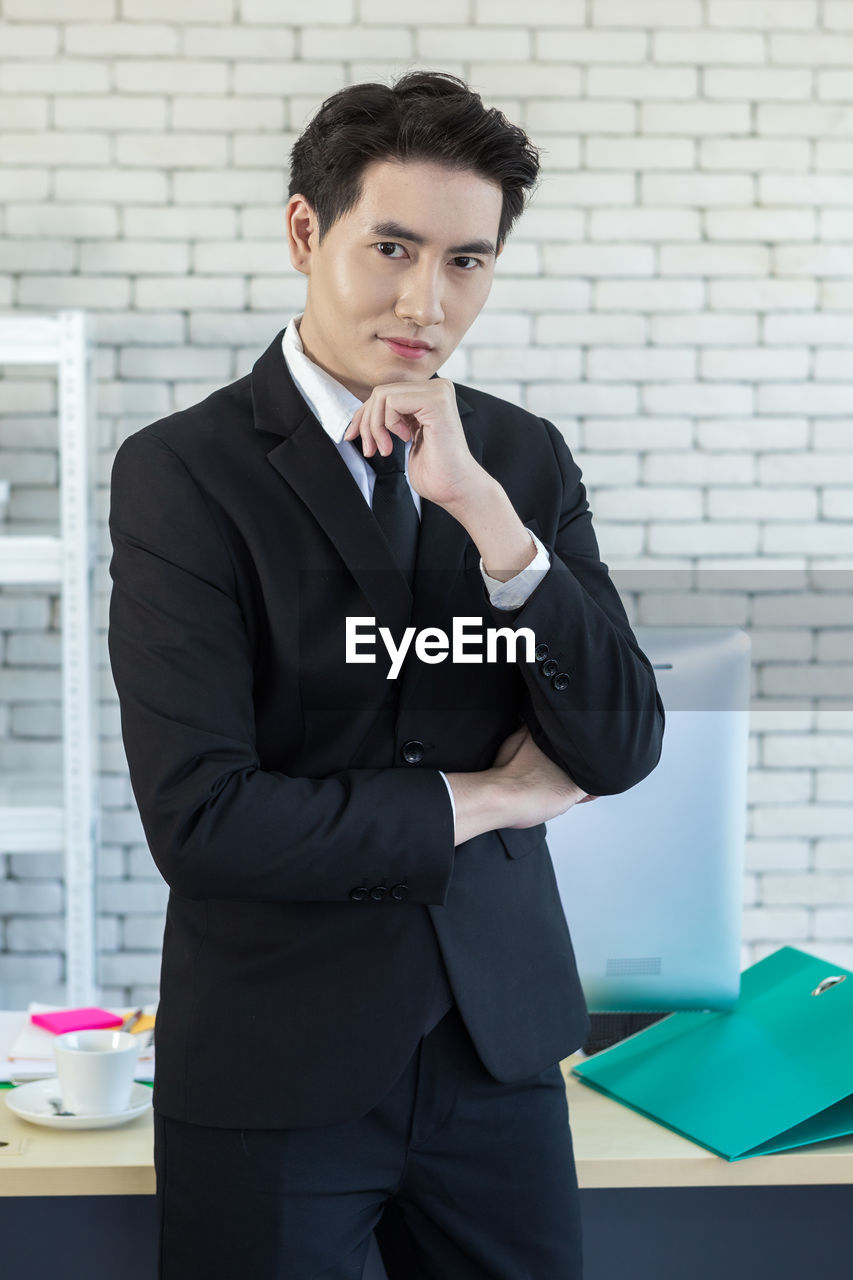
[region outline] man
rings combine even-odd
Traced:
[[[651,667],[638,647],[597,550],[579,470],[553,425],[504,401],[435,376],[482,308],[507,234],[537,176],[537,156],[524,134],[452,76],[413,72],[393,86],[357,85],[329,98],[294,147],[286,226],[292,264],[307,277],[307,303],[243,379],[127,438],[113,465],[110,650],[132,783],[152,855],[170,887],[156,1034],[155,1143],[163,1278],[354,1279],[361,1275],[372,1229],[378,1225],[393,1274],[449,1280],[571,1280],[581,1272],[577,1185],[559,1060],[582,1044],[589,1023],[544,836],[544,821],[589,797],[627,790],[656,765],[663,719]],[[476,623],[495,629],[492,661],[477,660]],[[515,648],[498,628],[520,631]]]

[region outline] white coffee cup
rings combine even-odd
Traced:
[[[64,1033],[55,1038],[54,1047],[63,1108],[79,1115],[103,1115],[121,1113],[129,1105],[139,1051],[139,1037],[117,1030],[84,1030]]]

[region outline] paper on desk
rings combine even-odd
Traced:
[[[8,1081],[13,1076],[48,1074],[55,1062],[53,1047],[55,1036],[45,1029],[30,1023],[30,1013],[53,1012],[70,1006],[61,1006],[31,1002],[27,1011],[0,1012],[0,1080]],[[142,1081],[154,1079],[154,1044],[141,1048],[135,1078]],[[107,1010],[124,1017],[131,1011],[104,1005]],[[144,1014],[155,1014],[157,1005],[143,1006]]]

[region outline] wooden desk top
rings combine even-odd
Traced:
[[[762,1156],[731,1163],[599,1093],[568,1074],[579,1058],[572,1056],[563,1063],[579,1183],[582,1188],[687,1187],[853,1183],[853,1137],[838,1138],[777,1155]],[[113,1130],[61,1131],[32,1125],[13,1115],[5,1105],[6,1090],[0,1090],[0,1140],[11,1144],[0,1148],[0,1195],[14,1196],[154,1194],[153,1127],[151,1112]]]

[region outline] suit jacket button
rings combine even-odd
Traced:
[[[370,891],[370,898],[375,901],[380,901],[388,894],[388,888],[384,885],[376,885]]]
[[[544,642],[537,645],[534,652],[534,655],[537,662],[543,662],[547,656],[549,651],[549,646]]]
[[[403,745],[401,749],[401,756],[405,762],[413,765],[420,763],[424,756],[425,748],[423,742],[416,740],[410,740]]]
[[[558,670],[558,663],[552,659],[549,659],[542,664],[541,671],[544,677],[549,678],[555,674]]]
[[[392,887],[391,892],[392,898],[397,901],[403,901],[407,897],[408,887],[406,883],[401,883]]]
[[[552,683],[555,690],[561,691],[568,687],[570,680],[570,676],[564,672],[558,672],[554,677]]]
[[[369,896],[370,890],[365,886],[360,886],[350,890],[349,897],[354,901],[359,902],[364,900]]]

